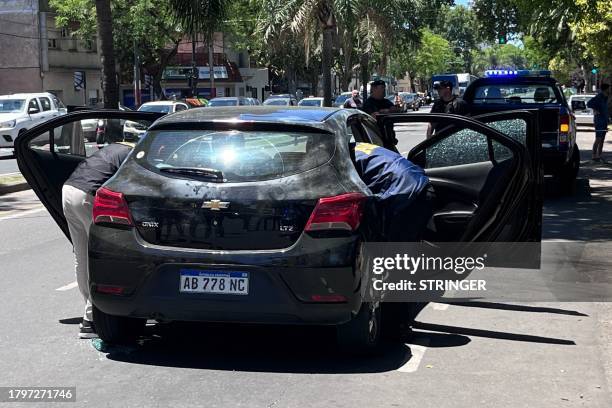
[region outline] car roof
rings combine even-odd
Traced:
[[[260,105],[258,106],[245,106],[215,107],[197,108],[183,111],[165,116],[156,121],[152,128],[157,125],[175,123],[212,122],[238,122],[242,121],[249,122],[274,123],[291,123],[303,125],[313,125],[320,127],[329,118],[336,113],[346,111],[338,108],[302,107]]]
[[[47,97],[54,96],[52,97],[56,96],[50,93],[13,93],[15,94],[0,95],[0,98],[7,99],[16,99],[32,97]]]
[[[302,100],[323,100],[323,97],[305,97],[307,98],[303,98]]]
[[[173,105],[179,103],[184,103],[181,101],[149,101],[151,102],[146,102],[141,105],[141,106],[148,105]]]
[[[249,99],[246,97],[240,97],[235,96],[231,97],[216,97],[211,99],[211,101],[214,100],[227,100],[244,99]]]

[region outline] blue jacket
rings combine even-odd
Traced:
[[[393,198],[400,198],[396,202],[404,206],[412,202],[425,187],[429,184],[429,180],[422,169],[397,153],[382,147],[365,143],[357,143],[355,149],[356,168],[362,180],[379,200],[389,200]]]

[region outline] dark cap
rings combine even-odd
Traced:
[[[448,80],[442,80],[438,81],[435,81],[433,87],[435,88],[433,89],[448,88],[452,88],[453,86],[452,82]]]
[[[370,84],[371,87],[382,86],[386,86],[386,83],[382,80],[374,80],[376,81],[372,81]]]

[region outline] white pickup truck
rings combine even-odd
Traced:
[[[54,95],[50,93],[25,93],[21,94],[0,95],[0,148],[8,148],[12,147],[16,137],[28,129],[53,118],[66,113],[66,109],[62,102]]]

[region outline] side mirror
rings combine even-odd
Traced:
[[[28,109],[28,114],[35,114],[40,112],[41,111],[37,108],[31,107],[29,108]]]

